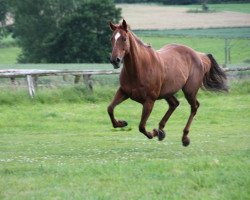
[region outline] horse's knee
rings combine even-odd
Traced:
[[[110,104],[107,108],[107,112],[110,114],[113,113],[113,108]]]

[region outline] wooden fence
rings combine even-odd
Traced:
[[[30,96],[33,98],[35,94],[35,88],[37,84],[38,78],[38,77],[43,76],[63,76],[64,80],[69,75],[74,76],[74,83],[78,83],[80,79],[81,75],[82,76],[90,90],[94,89],[93,88],[93,84],[90,78],[93,75],[102,75],[119,74],[120,72],[121,71],[109,70],[48,70],[28,69],[3,69],[5,70],[0,70],[0,78],[10,78],[12,83],[14,84],[16,78],[22,77],[26,78],[28,84],[28,88]]]
[[[29,95],[33,98],[35,94],[35,88],[37,84],[38,77],[41,76],[63,76],[64,78],[69,75],[74,76],[74,83],[78,83],[80,79],[81,75],[84,78],[85,82],[92,91],[93,87],[92,82],[90,78],[93,75],[104,75],[119,74],[120,72],[121,71],[113,70],[48,70],[28,69],[3,69],[1,70],[0,71],[0,78],[10,78],[12,83],[15,83],[15,78],[21,77],[25,77],[27,81],[28,85]],[[234,68],[223,68],[223,70],[227,72],[236,71],[243,71],[250,70],[250,67],[238,67]]]

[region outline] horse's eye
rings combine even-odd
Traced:
[[[126,37],[124,37],[122,38],[123,42],[126,42]]]

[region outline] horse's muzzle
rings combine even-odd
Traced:
[[[122,59],[121,59],[118,57],[114,59],[110,58],[110,62],[114,67],[116,69],[120,68],[121,62],[122,64]]]

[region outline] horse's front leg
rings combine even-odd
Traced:
[[[151,139],[156,136],[158,135],[157,131],[154,130],[151,134],[151,132],[147,132],[145,127],[146,125],[146,123],[150,115],[154,105],[154,101],[146,101],[143,105],[143,109],[142,113],[141,120],[139,127],[139,131],[144,134],[144,135],[150,139]]]
[[[128,99],[128,96],[125,94],[124,93],[121,89],[122,88],[119,88],[112,102],[108,107],[108,113],[110,117],[112,124],[114,128],[120,127],[124,127],[127,126],[127,122],[125,121],[116,120],[114,116],[114,110],[115,106],[116,106],[125,100]]]

